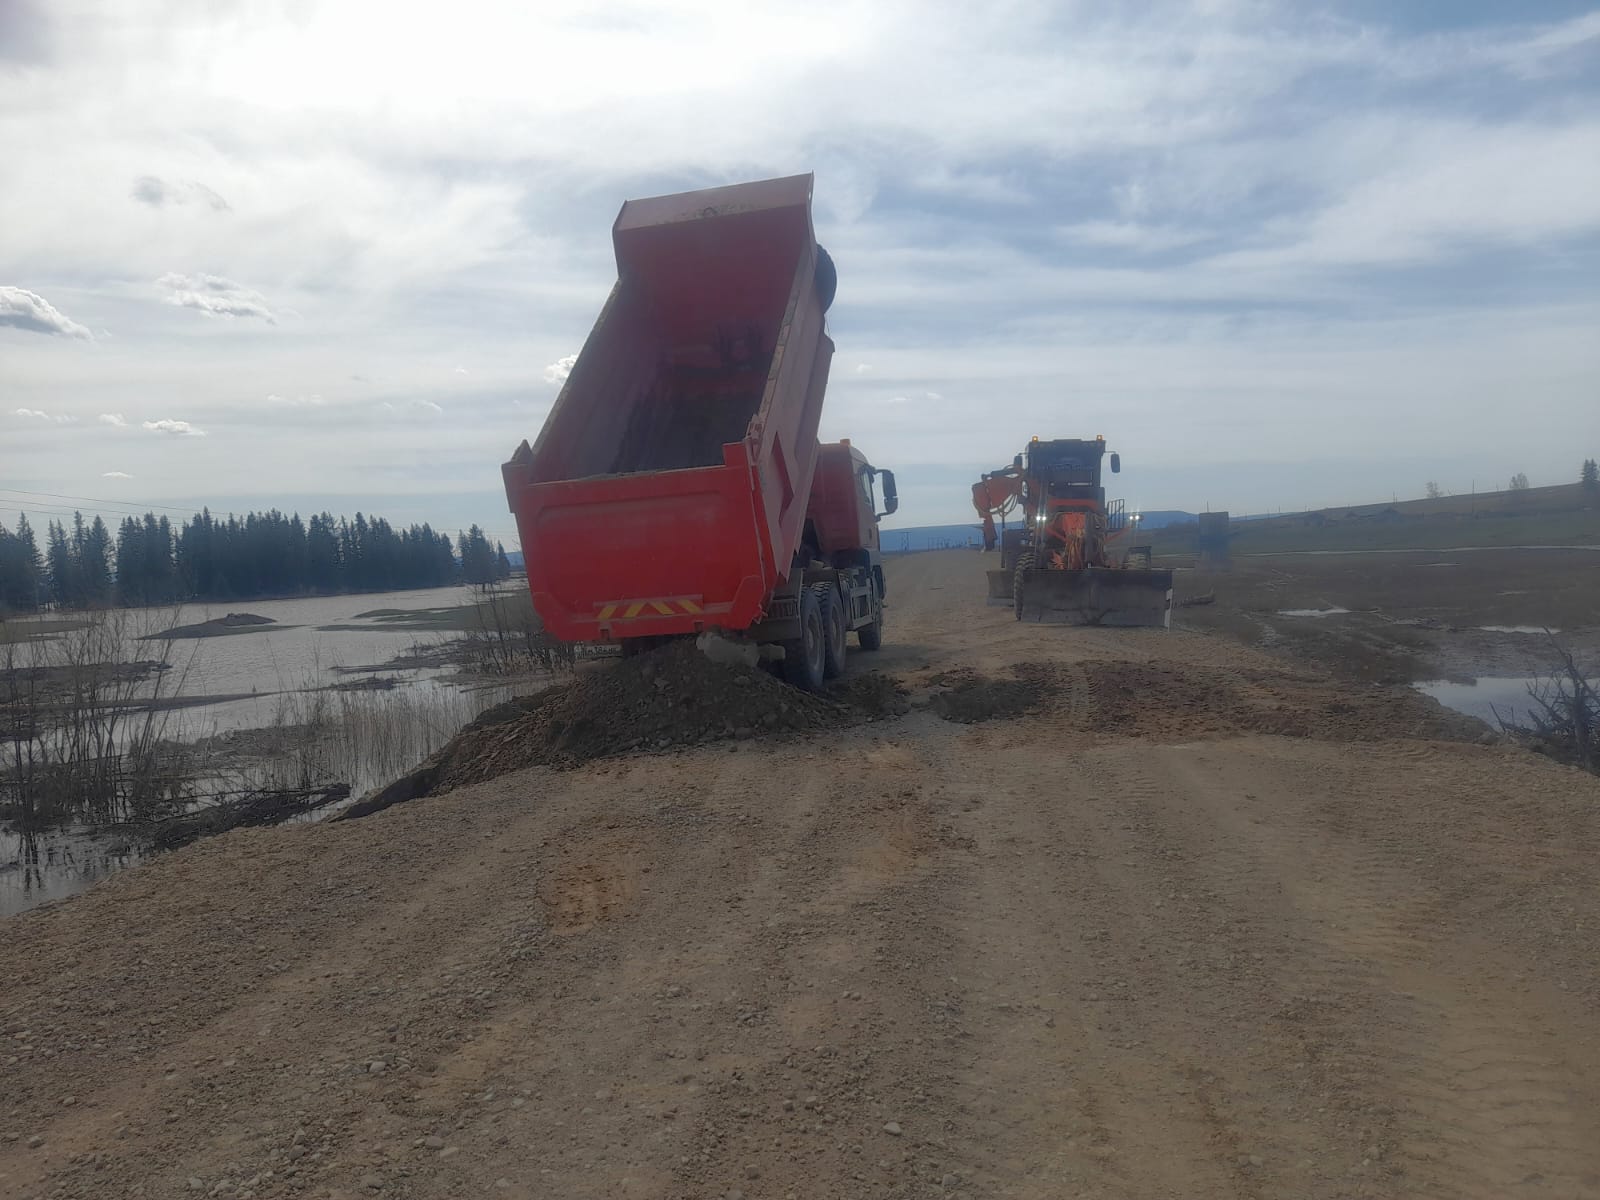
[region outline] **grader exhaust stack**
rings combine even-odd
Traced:
[[[1148,547],[1123,548],[1121,541],[1137,523],[1128,517],[1121,500],[1106,502],[1101,473],[1107,449],[1103,438],[1033,440],[1008,468],[986,475],[981,482],[981,494],[1002,516],[1020,505],[1024,515],[1019,529],[1006,528],[999,538],[1000,569],[988,571],[990,603],[1010,604],[1018,620],[1085,625],[1169,627],[1172,599],[1172,571],[1151,568]],[[1120,470],[1119,455],[1109,455],[1112,473]],[[974,487],[975,504],[979,503],[980,487]]]

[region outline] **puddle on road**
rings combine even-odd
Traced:
[[[1348,614],[1351,610],[1341,607],[1329,607],[1331,608],[1278,610],[1276,615],[1292,617],[1322,618],[1334,615]]]
[[[1477,718],[1498,729],[1500,717],[1513,722],[1525,720],[1534,706],[1528,687],[1538,685],[1538,679],[1524,676],[1483,676],[1469,682],[1442,680],[1416,682],[1413,688],[1436,699],[1445,706],[1469,716]]]

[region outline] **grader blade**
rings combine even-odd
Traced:
[[[1172,603],[1172,570],[1146,570],[1091,567],[1077,570],[1032,569],[1019,572],[1017,585],[1021,593],[1013,597],[1018,620],[1067,624],[1169,628]]]

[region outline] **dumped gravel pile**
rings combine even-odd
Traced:
[[[1473,741],[1483,733],[1482,726],[1406,689],[1377,687],[1354,690],[1335,686],[1323,679],[1247,670],[1216,671],[1183,664],[1091,661],[1079,663],[1015,664],[1009,678],[995,678],[968,671],[947,673],[930,682],[943,689],[932,694],[928,705],[945,720],[967,723],[1014,718],[1029,712],[1054,712],[1087,729],[1112,736],[1141,737],[1157,742],[1180,741],[1199,736],[1260,733],[1338,741],[1366,741],[1400,737]]]
[[[870,720],[891,718],[906,714],[911,709],[907,691],[897,680],[877,672],[847,677],[833,685],[828,692],[829,698],[847,705]]]
[[[518,698],[485,712],[417,770],[343,813],[354,818],[418,796],[437,794],[537,765],[567,768],[604,757],[791,732],[836,728],[898,715],[907,709],[904,690],[887,676],[855,676],[823,696],[795,690],[765,670],[711,661],[690,642],[679,642],[648,655],[622,660],[530,697]]]
[[[1167,741],[1208,734],[1261,733],[1335,741],[1369,741],[1396,738],[1476,740],[1483,727],[1405,688],[1371,686],[1356,690],[1332,685],[1328,679],[1249,670],[1213,671],[1168,664],[1084,663],[1090,704],[1098,722],[1108,732]]]
[[[995,679],[969,673],[956,678],[952,672],[950,676],[937,678],[934,682],[947,688],[932,695],[928,703],[935,713],[946,720],[964,724],[1017,717],[1044,704],[1049,699],[1049,691],[1040,689],[1034,681],[1023,679],[1011,680]]]

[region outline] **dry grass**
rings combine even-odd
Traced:
[[[509,684],[465,689],[423,679],[403,688],[350,690],[310,689],[288,692],[280,697],[269,732],[277,733],[273,750],[230,772],[238,787],[297,790],[343,783],[357,796],[404,773],[445,743],[484,709],[509,697]]]
[[[107,824],[146,820],[181,807],[191,799],[192,778],[186,763],[165,736],[171,719],[168,703],[181,693],[196,658],[194,651],[174,656],[172,642],[151,638],[165,614],[119,610],[94,614],[54,637],[0,642],[0,798],[0,807],[25,829],[71,821]]]

